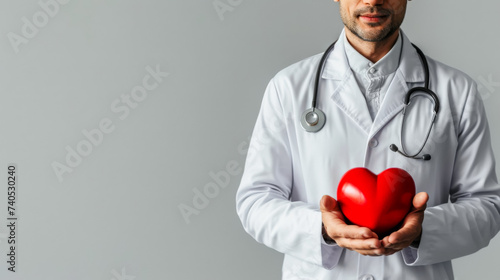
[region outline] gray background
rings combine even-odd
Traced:
[[[219,0],[231,8],[219,15],[212,0],[164,1],[72,0],[54,7],[44,23],[42,4],[34,0],[14,1],[0,0],[0,132],[0,185],[0,214],[3,226],[6,222],[6,175],[8,163],[18,165],[18,194],[17,201],[18,229],[17,273],[6,272],[7,226],[0,227],[0,279],[140,280],[153,279],[280,279],[282,255],[252,240],[242,229],[235,213],[234,199],[245,157],[244,149],[252,130],[267,81],[278,71],[296,61],[321,52],[339,35],[342,26],[338,13],[338,4],[328,0],[301,1],[297,0]],[[500,74],[497,65],[500,60],[498,28],[500,3],[494,0],[473,2],[462,0],[416,0],[409,3],[404,32],[427,54],[466,72],[479,83],[489,117],[495,153],[500,156],[499,104]],[[496,259],[500,244],[498,236],[488,247],[475,254],[454,261],[457,279],[498,279],[500,268]],[[55,161],[65,165],[66,147],[74,149],[86,139],[81,131],[97,129],[101,121],[107,118],[114,128],[68,173],[59,180],[52,166]],[[110,108],[141,83],[149,66],[170,74],[123,118]],[[240,169],[231,176],[228,184],[208,199],[208,204],[185,220],[178,209],[181,204],[192,206],[196,191],[213,182],[210,172],[226,170],[228,164],[239,164]],[[24,17],[31,22],[37,21],[41,27],[17,46],[11,42],[12,34],[23,36]]]

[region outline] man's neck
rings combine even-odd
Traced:
[[[371,42],[365,41],[360,38],[351,32],[349,29],[345,28],[346,37],[351,46],[362,55],[368,59],[372,62],[375,63],[385,56],[392,48],[396,42],[398,38],[399,34],[399,30],[395,32],[389,37],[379,42]]]

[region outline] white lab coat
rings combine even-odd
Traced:
[[[470,254],[486,246],[500,229],[500,190],[495,173],[495,163],[490,141],[489,129],[482,102],[473,79],[461,72],[429,58],[430,86],[438,95],[441,107],[424,152],[432,155],[431,161],[409,159],[389,150],[389,145],[395,142],[399,147],[403,100],[409,88],[423,86],[424,72],[417,53],[403,33],[403,49],[400,64],[375,120],[371,119],[366,103],[345,57],[343,33],[328,59],[322,75],[317,106],[325,112],[327,120],[323,129],[316,133],[308,133],[300,125],[301,114],[311,106],[315,73],[321,55],[317,55],[297,63],[279,72],[270,82],[265,93],[248,152],[245,170],[237,195],[237,212],[246,231],[258,241],[284,254],[283,279],[391,279],[438,280],[453,279],[451,259]],[[365,167],[377,173],[391,167],[402,168],[409,172],[415,180],[417,192],[427,192],[430,197],[423,224],[422,238],[418,249],[409,248],[390,256],[370,257],[324,243],[321,233],[321,215],[318,201],[326,194],[336,197],[337,184],[344,173],[353,167]],[[424,139],[432,113],[433,104],[426,97],[416,97],[408,115],[404,137],[408,153],[416,152]]]

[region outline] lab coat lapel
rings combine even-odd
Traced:
[[[394,117],[398,113],[404,108],[404,99],[409,89],[408,87],[408,83],[417,83],[424,82],[425,77],[421,61],[410,41],[401,30],[401,34],[403,38],[403,46],[400,64],[390,85],[382,103],[378,113],[373,123],[370,133],[369,132],[370,137],[374,135]]]
[[[324,92],[332,92],[331,97],[332,101],[347,115],[367,134],[369,133],[372,126],[372,119],[369,112],[364,95],[362,93],[349,65],[345,52],[344,44],[345,36],[343,31],[338,40],[333,51],[328,58],[326,62],[322,77],[324,79],[330,80],[325,83]]]
[[[365,98],[361,91],[357,82],[355,78],[350,69],[349,69],[346,77],[333,92],[331,97],[334,103],[347,115],[362,129],[368,134],[372,126],[372,119],[369,113]]]

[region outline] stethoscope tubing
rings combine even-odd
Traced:
[[[391,151],[397,152],[404,156],[409,158],[430,160],[430,155],[426,154],[421,157],[417,157],[422,151],[428,141],[430,134],[440,108],[439,98],[437,96],[429,87],[429,83],[430,77],[429,72],[429,66],[426,58],[424,54],[416,45],[412,43],[421,61],[425,76],[424,87],[416,87],[409,90],[406,95],[404,100],[403,117],[401,126],[400,143],[402,151],[399,150],[396,145],[392,144],[390,147]],[[410,155],[407,153],[403,143],[403,131],[406,117],[405,115],[407,107],[411,104],[411,100],[415,95],[417,93],[423,93],[424,93],[433,100],[434,104],[433,116],[428,129],[425,140],[416,154]],[[318,66],[315,79],[313,97],[311,107],[304,112],[301,117],[301,125],[306,131],[314,133],[320,131],[324,126],[326,119],[324,112],[317,108],[317,100],[319,89],[320,80],[328,57],[333,50],[337,41],[336,41],[330,45],[321,58]]]

